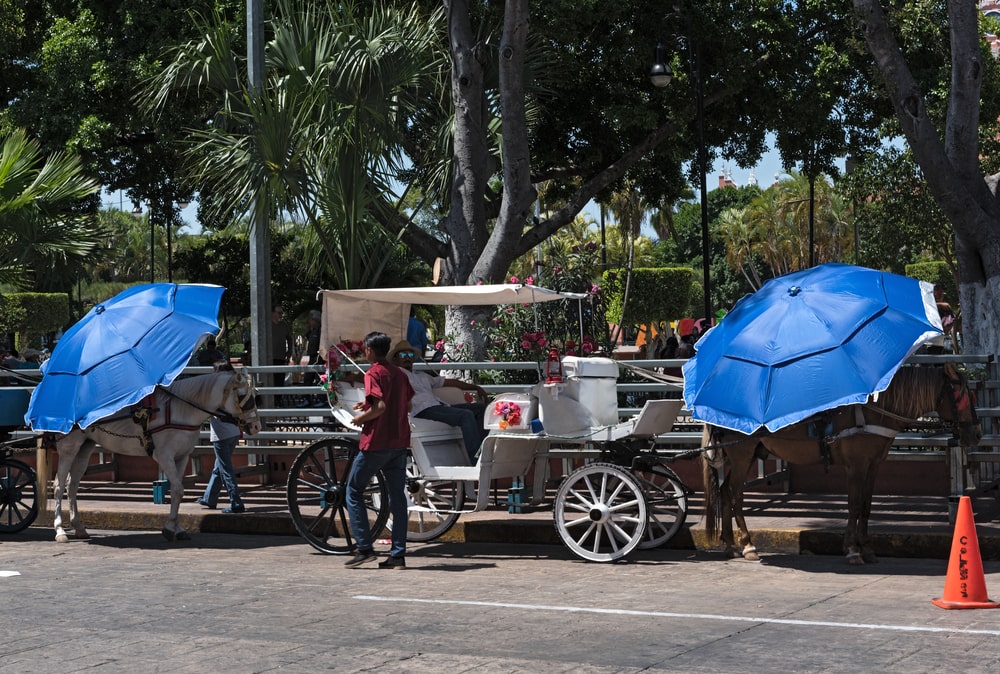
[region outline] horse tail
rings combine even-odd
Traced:
[[[721,470],[723,469],[720,461],[722,449],[704,450],[701,457],[704,492],[704,505],[706,534],[709,541],[713,541],[718,537],[721,526],[721,511],[719,507],[720,497],[720,477],[716,465]],[[703,433],[702,447],[709,447],[712,443],[712,433],[711,428],[707,424]]]

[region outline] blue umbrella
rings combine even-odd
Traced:
[[[695,419],[750,435],[763,426],[771,432],[837,406],[866,402],[870,395],[886,389],[899,366],[922,344],[943,332],[930,284],[907,277],[844,264],[830,263],[769,280],[755,293],[740,300],[729,313],[696,344],[696,354],[684,366],[684,401]]]
[[[42,380],[32,394],[25,420],[36,431],[69,432],[75,423],[84,428],[98,420],[139,401],[160,385],[169,385],[187,364],[200,339],[219,330],[217,318],[224,288],[220,286],[164,283],[135,286],[96,306],[66,332],[48,360],[41,365]]]

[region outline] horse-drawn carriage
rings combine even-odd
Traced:
[[[633,418],[620,422],[616,391],[618,365],[608,358],[562,357],[560,381],[544,380],[525,393],[502,394],[488,405],[484,424],[490,431],[471,466],[459,429],[438,422],[411,417],[412,443],[407,482],[410,541],[430,541],[446,533],[461,515],[485,509],[489,502],[489,487],[494,480],[517,479],[535,469],[535,481],[544,482],[555,448],[574,448],[592,459],[564,477],[554,497],[554,524],[561,539],[574,554],[591,561],[615,561],[635,549],[661,546],[683,526],[687,512],[689,491],[656,448],[656,437],[669,431],[683,403],[679,400],[650,400]],[[410,304],[496,305],[531,302],[580,300],[581,296],[526,286],[502,285],[452,288],[324,291],[323,334],[328,346],[378,330],[397,338],[405,333]],[[315,549],[340,555],[352,549],[345,498],[347,474],[358,451],[356,439],[347,433],[315,442],[300,453],[290,470],[287,489],[289,510],[297,530]],[[389,521],[385,482],[376,475],[365,498],[373,531],[380,531]],[[363,398],[363,388],[340,381],[334,413],[347,430],[352,431],[350,408]]]

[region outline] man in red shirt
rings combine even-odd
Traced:
[[[356,554],[344,564],[350,569],[376,560],[364,498],[365,489],[373,476],[381,470],[385,478],[392,518],[390,557],[379,564],[379,568],[404,569],[408,516],[408,505],[405,484],[405,475],[410,435],[408,413],[414,392],[406,373],[386,359],[391,346],[391,338],[384,333],[371,332],[364,339],[365,357],[372,365],[364,375],[365,401],[356,405],[355,410],[359,412],[353,419],[353,424],[362,428],[359,445],[360,450],[351,467],[347,482],[346,503],[350,520],[350,528],[356,542]]]

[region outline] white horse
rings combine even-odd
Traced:
[[[54,519],[56,542],[67,542],[68,536],[62,525],[61,504],[68,477],[70,521],[77,539],[89,537],[81,521],[77,505],[77,491],[93,450],[99,444],[104,450],[123,455],[152,456],[171,485],[170,512],[162,531],[167,540],[187,540],[189,536],[178,523],[178,513],[184,490],[182,478],[204,422],[211,416],[227,417],[252,436],[261,430],[255,399],[255,390],[251,379],[241,371],[226,371],[177,380],[168,387],[158,387],[151,396],[134,406],[98,421],[86,429],[75,427],[66,435],[52,434],[59,458],[54,493],[55,502]]]

